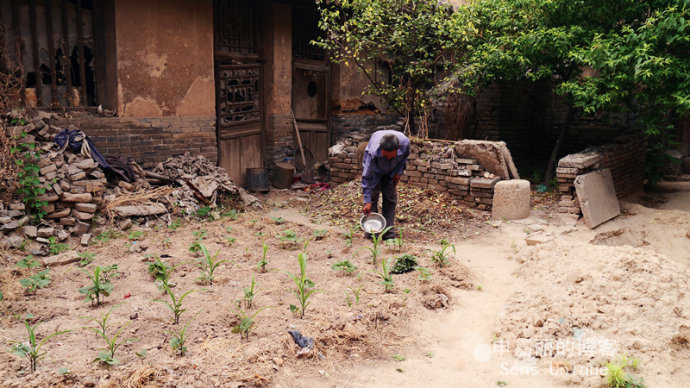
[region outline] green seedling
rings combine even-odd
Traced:
[[[382,232],[377,235],[372,235],[373,247],[363,247],[363,249],[368,249],[372,256],[372,263],[377,266],[377,260],[380,254],[380,247],[383,240],[383,235],[393,227],[386,227]]]
[[[375,271],[382,279],[381,285],[384,285],[385,291],[387,292],[391,291],[394,287],[394,282],[392,276],[390,272],[390,265],[391,259],[386,260],[381,260],[381,271]]]
[[[392,274],[401,274],[413,271],[418,265],[417,259],[414,255],[406,254],[396,258],[395,262],[391,271]]]
[[[282,242],[282,248],[284,249],[289,246],[294,246],[302,241],[294,231],[290,230],[286,230],[275,236]]]
[[[61,367],[58,369],[58,373],[63,376],[68,376],[70,373],[68,368],[66,367]]]
[[[35,259],[33,255],[27,255],[27,256],[23,258],[16,263],[16,266],[20,268],[31,268],[40,267],[41,263]]]
[[[252,277],[251,285],[243,288],[244,296],[244,300],[247,307],[247,308],[251,308],[252,307],[253,299],[256,295],[255,286],[256,285],[254,277]]]
[[[40,341],[37,340],[35,330],[41,324],[39,323],[34,326],[29,325],[29,320],[33,318],[32,314],[27,314],[24,320],[24,323],[28,333],[28,345],[24,343],[15,341],[9,343],[14,345],[10,349],[11,352],[20,357],[26,357],[30,362],[30,367],[31,373],[36,371],[38,361],[42,359],[46,356],[47,352],[40,350],[46,342],[53,337],[70,332],[71,331],[62,331],[53,333],[47,336]]]
[[[355,298],[355,304],[359,306],[360,300],[360,292],[363,286],[364,285],[360,285],[358,288],[354,289],[350,287],[348,287],[349,293],[346,291],[344,291],[346,296],[346,300],[348,307],[352,307],[352,300],[350,294],[351,293]]]
[[[607,385],[613,388],[645,388],[644,378],[638,378],[624,371],[627,369],[637,370],[639,367],[639,359],[635,358],[629,358],[624,355],[618,360],[610,361],[605,364],[607,371],[606,375]]]
[[[101,267],[102,281],[105,282],[109,282],[110,278],[115,278],[120,276],[122,274],[119,272],[117,272],[118,268],[117,264]]]
[[[264,232],[260,231],[254,234],[257,239],[260,239],[265,235]]]
[[[226,236],[225,239],[227,244],[231,246],[236,242],[236,238],[228,236]]]
[[[346,241],[347,246],[350,247],[352,246],[355,233],[356,229],[356,225],[350,225],[348,228],[348,232],[342,234],[342,236]]]
[[[306,257],[302,252],[298,256],[298,261],[300,268],[300,275],[298,276],[294,275],[288,271],[284,271],[293,279],[297,289],[292,292],[298,297],[299,307],[295,305],[290,305],[290,309],[293,313],[299,311],[301,320],[303,318],[306,308],[310,305],[309,298],[318,290],[314,289],[315,283],[306,277]]]
[[[141,231],[131,231],[128,235],[128,239],[131,240],[138,240],[145,234]]]
[[[49,249],[50,255],[56,255],[60,253],[64,252],[70,249],[70,245],[62,243],[58,243],[56,238],[55,236],[51,236],[50,238],[49,236]]]
[[[95,257],[95,253],[87,252],[82,252],[77,255],[80,259],[80,266],[84,267],[94,261]]]
[[[209,206],[203,206],[205,207],[201,207],[197,210],[197,214],[198,218],[205,219],[210,219],[212,218],[211,209]]]
[[[165,304],[173,313],[173,321],[176,326],[179,322],[179,319],[183,312],[187,310],[182,308],[182,303],[185,298],[190,294],[194,292],[205,290],[206,289],[193,289],[183,293],[178,299],[174,294],[170,289],[170,288],[166,286],[165,289],[170,298],[171,302],[164,301],[159,299],[152,300]]]
[[[392,357],[394,361],[401,362],[406,360],[406,357],[402,355],[396,354],[395,353]]]
[[[199,255],[197,254],[201,252],[201,248],[202,242],[207,232],[204,228],[200,230],[192,233],[195,239],[190,246],[188,250],[193,253]]]
[[[225,229],[228,233],[232,232],[233,228],[231,226],[227,226],[226,228],[225,226]]]
[[[48,274],[50,270],[47,267],[46,269],[35,274],[27,278],[20,280],[20,285],[25,288],[26,293],[30,295],[34,295],[36,293],[37,289],[47,287],[51,282],[51,278],[49,274]]]
[[[233,327],[232,333],[240,334],[241,338],[248,339],[252,325],[253,327],[255,317],[261,312],[267,309],[273,308],[270,305],[269,307],[265,307],[258,310],[253,315],[249,316],[244,309],[236,308],[236,314],[239,319],[239,324]]]
[[[397,248],[398,251],[401,251],[404,242],[402,236],[402,228],[400,228],[399,231],[399,237],[397,238],[390,239],[386,241],[386,244],[391,250]]]
[[[185,346],[188,336],[188,329],[194,318],[192,318],[178,331],[170,330],[172,331],[166,331],[166,333],[171,334],[172,338],[170,339],[170,343],[172,350],[180,356],[184,356],[187,351],[187,347]]]
[[[284,218],[280,217],[271,217],[271,218],[275,223],[275,224],[279,225],[284,223],[287,221]]]
[[[161,241],[161,246],[163,249],[167,249],[170,248],[171,244],[171,242],[170,238],[167,238]]]
[[[268,250],[269,246],[265,243],[262,243],[262,257],[260,261],[258,263],[257,268],[262,272],[266,272],[266,265],[268,264],[267,255]]]
[[[331,269],[337,272],[339,271],[342,273],[350,274],[354,273],[357,269],[357,268],[353,263],[348,260],[345,260],[334,263],[331,267]]]
[[[220,264],[227,262],[229,260],[218,260],[220,248],[212,257],[205,246],[201,243],[201,250],[203,254],[203,258],[198,261],[198,264],[201,269],[201,276],[197,280],[202,283],[206,283],[212,286],[214,278],[214,273]]]
[[[176,218],[170,222],[167,227],[168,227],[168,229],[172,231],[176,231],[182,224],[182,219],[178,218]]]
[[[113,229],[109,229],[101,233],[94,238],[94,243],[100,243],[98,242],[106,243],[112,239],[116,239],[119,238],[120,234],[119,232]]]
[[[81,268],[79,268],[91,281],[91,286],[85,286],[79,289],[79,293],[86,295],[84,302],[91,302],[96,301],[96,306],[100,305],[100,300],[101,296],[108,297],[115,287],[108,281],[107,281],[101,276],[104,268],[99,266],[93,267],[93,274]]]
[[[233,221],[238,219],[239,215],[238,211],[235,209],[231,209],[227,211],[226,211],[221,214],[224,217],[226,217]]]
[[[456,249],[454,245],[448,242],[448,241],[444,239],[440,241],[441,249],[437,251],[429,250],[432,254],[432,261],[439,265],[439,267],[443,267],[447,265],[449,259],[447,255],[446,256],[446,251],[449,247],[452,248],[454,254],[456,253]]]
[[[313,236],[316,241],[320,241],[320,240],[324,239],[328,231],[329,230],[324,229],[320,229],[318,230],[314,230],[312,233]]]
[[[416,266],[415,269],[418,273],[418,279],[421,281],[428,281],[432,279],[432,276],[430,271],[426,267],[420,266]]]
[[[100,337],[104,339],[106,343],[106,347],[98,349],[102,350],[92,362],[99,362],[109,366],[116,365],[120,363],[115,357],[115,352],[123,345],[130,342],[138,341],[138,338],[133,338],[122,340],[120,338],[126,328],[131,324],[131,320],[126,323],[115,330],[113,334],[109,334],[111,327],[108,321],[111,313],[123,303],[119,303],[108,311],[101,319],[90,317],[79,317],[82,319],[96,323],[97,327],[87,327],[86,329],[93,331]]]
[[[170,266],[165,263],[155,254],[155,262],[148,263],[147,271],[154,279],[156,286],[162,291],[167,287],[171,286],[169,282],[171,274],[177,267],[184,263],[180,263],[174,266]]]

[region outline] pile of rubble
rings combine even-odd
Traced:
[[[143,217],[142,221],[148,221],[149,217],[160,218],[169,222],[172,214],[195,215],[200,207],[212,207],[234,201],[245,206],[257,205],[258,200],[233,184],[227,173],[201,156],[192,157],[188,154],[178,157],[170,158],[156,167],[155,171],[144,171],[135,163],[123,158],[128,174],[113,174],[111,169],[106,174],[97,160],[103,160],[84,137],[81,150],[68,141],[60,148],[54,139],[65,129],[50,124],[54,114],[40,112],[32,118],[27,116],[25,112],[16,110],[9,113],[3,122],[6,134],[20,143],[34,144],[40,155],[37,163],[39,184],[45,189],[45,193],[37,198],[48,203],[40,209],[45,215],[39,224],[32,225],[28,210],[15,194],[11,200],[0,203],[0,245],[10,248],[22,248],[29,239],[45,244],[31,253],[38,255],[47,254],[47,244],[65,241],[70,237],[79,237],[82,245],[89,244],[93,226],[105,226],[108,222],[116,221],[119,227],[125,229],[132,225],[132,218]],[[3,187],[3,197],[7,198],[12,188]],[[99,211],[106,217],[96,217]]]

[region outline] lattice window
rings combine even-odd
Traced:
[[[253,121],[259,121],[261,117],[260,72],[260,65],[232,65],[220,66],[218,75],[219,79],[219,96],[220,124],[225,125],[242,124]]]
[[[224,1],[216,0],[214,3],[214,20],[216,27],[216,50],[220,52],[225,52],[243,54],[257,54],[257,38],[259,10],[257,1],[249,0],[242,0]]]
[[[308,3],[296,4],[293,9],[293,58],[298,59],[302,59],[323,61],[327,58],[325,51],[314,45],[309,43],[319,37],[324,33],[318,28],[318,22],[320,15],[317,6],[313,3]]]
[[[97,73],[96,63],[104,58],[97,58],[99,51],[96,28],[100,24],[100,3],[93,0],[0,0],[0,22],[4,27],[4,40],[8,57],[15,68],[11,70],[22,80],[24,101],[28,104],[43,107],[98,106],[96,85]]]

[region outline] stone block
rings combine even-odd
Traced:
[[[74,226],[76,222],[76,219],[72,217],[62,217],[64,218],[60,218],[59,223],[64,226]]]
[[[531,205],[530,182],[526,180],[516,179],[511,180],[504,180],[496,183],[494,187],[492,215],[493,219],[503,219],[514,220],[523,219],[529,217]]]
[[[531,246],[546,243],[555,240],[555,236],[547,235],[543,233],[534,233],[532,234],[531,234],[525,238],[526,243]]]
[[[602,155],[596,152],[590,152],[588,153],[583,153],[571,154],[564,157],[560,159],[558,163],[558,167],[569,168],[573,168],[584,169],[592,166],[600,161],[603,157]]]
[[[586,227],[593,228],[619,215],[620,213],[620,207],[616,195],[611,174],[610,169],[606,168],[576,177],[574,184],[581,208]]]
[[[51,267],[65,265],[73,263],[80,261],[80,258],[75,251],[71,251],[52,256],[46,257],[42,259],[44,266]]]
[[[492,178],[473,178],[470,183],[470,187],[475,188],[485,188],[489,189],[493,188],[495,184],[501,180],[501,178],[499,177],[496,177]]]
[[[85,234],[81,236],[80,242],[81,246],[88,246],[92,237],[91,234]]]
[[[26,237],[32,238],[36,238],[37,236],[37,227],[31,225],[27,225],[23,227],[23,232]]]
[[[69,215],[71,210],[70,208],[64,208],[48,214],[44,218],[51,219],[55,219],[65,217]]]
[[[75,208],[77,211],[89,213],[95,213],[96,209],[97,209],[97,205],[92,203],[75,203]]]
[[[82,221],[86,221],[90,220],[94,217],[94,213],[88,213],[79,211],[73,208],[71,214],[77,219]]]
[[[67,202],[78,203],[87,203],[91,202],[93,196],[89,193],[76,194],[70,193],[64,193],[62,197],[62,201]]]
[[[38,229],[37,234],[38,237],[48,238],[54,235],[55,231],[56,230],[52,227],[43,227]]]

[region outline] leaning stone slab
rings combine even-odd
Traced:
[[[510,152],[507,147],[505,142],[500,141],[468,140],[462,140],[455,143],[454,149],[456,154],[461,158],[466,159],[473,159],[479,162],[484,169],[499,176],[504,179],[519,178],[519,176],[512,159]]]
[[[619,215],[620,213],[620,207],[616,195],[611,174],[610,169],[606,168],[582,175],[577,176],[574,183],[582,212],[585,225],[591,229]]]
[[[163,214],[167,212],[166,206],[156,203],[151,203],[151,204],[135,206],[123,206],[115,207],[114,210],[119,217],[143,216]]]
[[[42,259],[44,265],[49,267],[54,266],[58,266],[65,265],[73,263],[80,261],[79,257],[76,253],[72,251],[73,252],[68,252],[60,254],[53,256],[46,257]]]

